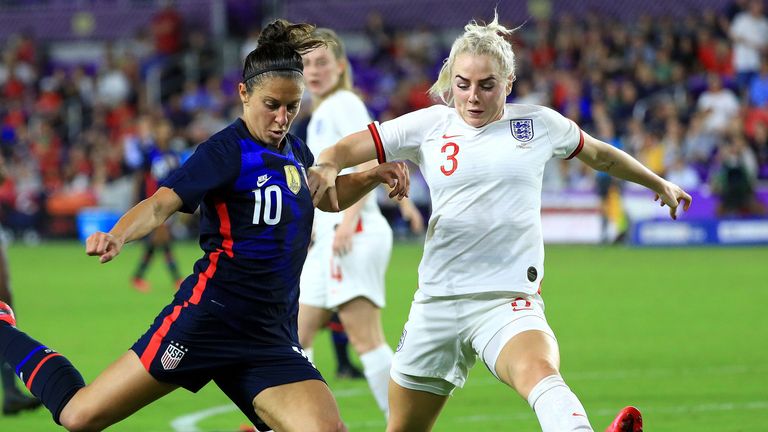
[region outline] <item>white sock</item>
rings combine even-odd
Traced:
[[[559,375],[551,375],[541,380],[531,391],[527,400],[536,413],[543,432],[593,431],[583,407],[577,397],[570,389]]]
[[[389,374],[393,356],[393,352],[388,345],[384,344],[359,356],[363,366],[365,376],[375,399],[381,411],[388,417],[389,412],[388,403],[388,396]]]
[[[314,364],[314,353],[313,348],[304,348],[304,353],[306,357],[310,362]]]

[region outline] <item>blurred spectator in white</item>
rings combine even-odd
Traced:
[[[704,127],[705,117],[705,113],[694,113],[689,122],[689,126],[684,139],[683,150],[685,156],[688,160],[697,162],[703,164],[707,164],[713,154],[718,142],[718,137],[707,132]]]
[[[731,26],[730,34],[734,47],[734,65],[740,89],[745,89],[751,79],[759,70],[761,56],[768,47],[768,20],[763,13],[763,0],[750,0],[747,10],[736,15]]]
[[[513,102],[519,104],[524,104],[547,105],[548,101],[548,97],[545,93],[534,88],[530,80],[528,79],[521,79],[516,81],[513,88],[516,95]]]
[[[739,114],[740,104],[738,97],[729,89],[723,87],[722,79],[719,75],[711,73],[707,75],[707,90],[700,95],[697,104],[697,110],[705,114],[705,117],[703,126],[705,131],[721,135],[723,134],[731,121]]]
[[[261,32],[260,28],[254,26],[248,33],[247,37],[243,42],[241,46],[240,53],[240,58],[243,62],[247,56],[252,50],[256,49],[257,45],[258,38]]]
[[[113,55],[109,50],[105,57],[104,61],[97,79],[96,90],[97,101],[109,107],[114,107],[121,104],[127,100],[130,94],[131,89],[131,85],[127,77],[116,63]]]
[[[678,155],[667,167],[665,174],[665,178],[671,182],[672,182],[687,190],[696,190],[702,183],[698,173],[693,167],[688,164],[682,155]]]
[[[6,47],[3,52],[2,59],[2,63],[0,63],[0,85],[5,85],[13,76],[26,86],[33,84],[37,77],[37,73],[33,64],[23,59],[20,53],[13,47],[11,42],[8,42]]]

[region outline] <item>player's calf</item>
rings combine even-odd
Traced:
[[[54,420],[58,422],[62,410],[79,389],[85,386],[82,376],[66,358],[15,328],[15,319],[11,309],[5,302],[0,302],[0,355],[14,370],[29,391],[40,399],[53,415]]]

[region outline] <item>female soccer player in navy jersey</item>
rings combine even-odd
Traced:
[[[102,430],[181,386],[195,393],[212,379],[257,426],[264,421],[278,431],[345,431],[336,403],[318,371],[306,358],[298,341],[297,328],[299,277],[307,252],[313,220],[313,201],[308,191],[305,170],[315,162],[307,146],[286,132],[298,111],[303,91],[302,54],[323,44],[311,36],[313,26],[277,20],[263,30],[257,48],[247,56],[238,93],[243,106],[243,116],[202,144],[154,195],[129,210],[109,233],[95,233],[87,239],[86,252],[105,263],[116,257],[125,243],[143,237],[177,211],[192,212],[201,208],[200,245],[205,255],[195,263],[193,274],[185,279],[175,297],[133,347],[86,387],[78,371],[61,355],[16,329],[11,309],[0,302],[0,352],[35,395],[39,397],[57,421],[70,431]],[[338,179],[338,203],[345,208],[383,182],[395,187],[390,196],[405,196],[408,185],[406,165],[396,162]],[[331,199],[326,199],[318,207],[331,210]]]
[[[648,187],[668,206],[674,219],[680,203],[687,209],[692,198],[678,186],[658,176],[625,153],[586,134],[571,121],[551,109],[533,105],[504,104],[515,79],[514,52],[503,36],[512,33],[495,19],[486,26],[471,22],[456,40],[431,92],[446,102],[380,124],[375,122],[365,130],[348,136],[318,156],[318,167],[312,169],[309,187],[317,199],[332,191],[338,170],[370,160],[407,159],[418,164],[430,188],[433,210],[427,229],[424,254],[419,269],[418,288],[391,368],[389,431],[430,431],[453,389],[462,386],[478,355],[495,377],[512,388],[530,403],[544,432],[592,431],[585,409],[561,377],[558,343],[546,320],[540,290],[545,268],[540,212],[543,165],[551,158],[571,159],[576,157],[591,167]],[[641,431],[641,419],[638,410],[628,406],[616,419],[608,431]]]

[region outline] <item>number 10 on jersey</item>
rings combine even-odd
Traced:
[[[255,204],[254,205],[253,224],[258,225],[262,223],[269,225],[274,225],[278,224],[281,218],[282,210],[282,191],[279,186],[273,184],[263,189],[259,188],[253,190]]]

